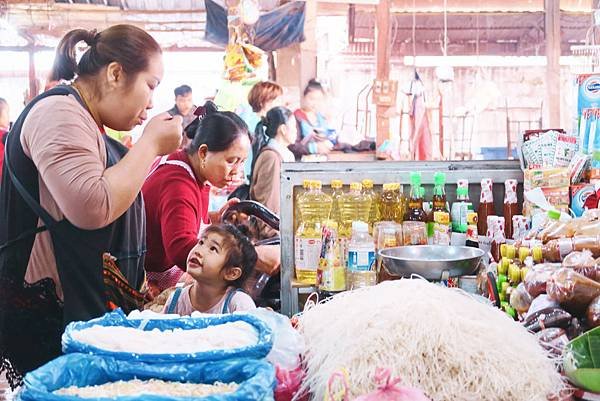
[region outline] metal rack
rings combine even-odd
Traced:
[[[404,185],[404,192],[408,193],[409,173],[413,171],[422,171],[422,181],[426,190],[426,197],[431,198],[433,183],[433,176],[436,171],[446,172],[447,182],[446,189],[448,201],[453,201],[456,197],[456,180],[461,179],[468,179],[470,183],[469,188],[470,197],[475,207],[479,205],[480,181],[484,178],[491,178],[494,182],[493,191],[497,214],[502,215],[505,179],[517,179],[519,186],[518,191],[520,205],[523,201],[522,194],[523,175],[518,161],[498,161],[421,162],[365,162],[283,163],[281,175],[281,231],[281,312],[289,316],[299,312],[298,294],[314,292],[314,287],[299,284],[294,281],[294,197],[302,187],[302,180],[307,179],[321,180],[325,185],[335,178],[343,180],[344,184],[368,178],[373,180],[376,186],[388,182],[398,182]]]

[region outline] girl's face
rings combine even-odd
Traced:
[[[203,235],[197,244],[190,252],[187,259],[187,272],[194,280],[209,283],[222,283],[226,281],[235,281],[241,274],[241,269],[238,267],[225,267],[228,255],[228,246],[224,238],[219,233],[209,232]]]
[[[321,106],[324,100],[324,93],[319,90],[312,90],[306,94],[303,98],[303,107],[307,110],[314,112],[318,112],[321,108]]]
[[[147,111],[153,107],[153,103],[152,99],[154,91],[162,79],[164,71],[162,59],[162,55],[158,54],[150,58],[148,68],[133,77],[128,77],[123,70],[115,72],[108,69],[108,78],[110,90],[106,92],[105,97],[102,99],[100,109],[102,123],[110,128],[119,131],[129,131],[138,125],[141,125],[148,118]]]
[[[214,186],[218,188],[223,188],[233,183],[238,177],[247,157],[250,146],[250,141],[247,135],[239,135],[227,149],[221,152],[212,152],[208,151],[206,146],[202,145],[199,150],[199,158],[205,160],[205,167],[202,171],[203,177]]]

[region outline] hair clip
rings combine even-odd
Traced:
[[[197,107],[193,114],[201,119],[205,117],[206,115],[206,109],[204,106],[201,106]]]

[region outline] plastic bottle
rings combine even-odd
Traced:
[[[348,289],[353,289],[376,284],[376,272],[374,267],[375,259],[375,247],[373,238],[369,235],[367,223],[360,221],[356,221],[352,223],[352,238],[349,244],[348,261],[348,280]]]
[[[503,210],[505,222],[505,233],[507,239],[513,239],[513,227],[512,220],[513,216],[518,215],[517,183],[517,180],[513,179],[509,179],[505,181],[505,193]]]
[[[363,189],[363,193],[371,198],[371,203],[368,222],[369,226],[369,234],[373,234],[373,226],[376,222],[380,220],[378,210],[378,196],[375,192],[373,186],[373,180],[369,179],[364,179],[362,182]]]
[[[433,230],[434,234],[433,239],[433,243],[437,245],[450,245],[450,234],[451,228],[450,215],[447,204],[445,189],[445,174],[441,172],[437,172],[434,176],[434,188],[432,204],[432,210],[430,219],[433,225]]]
[[[427,216],[423,208],[423,200],[422,193],[424,192],[421,188],[421,174],[417,172],[412,172],[410,175],[411,186],[409,199],[408,204],[408,208],[405,215],[404,220],[407,221],[414,221],[427,222]]]
[[[337,223],[339,228],[340,219],[339,210],[339,199],[343,193],[343,181],[336,179],[332,180],[330,185],[332,190],[331,194],[333,203],[332,204],[332,208],[330,216],[330,219]]]
[[[302,189],[298,191],[295,195],[294,200],[294,214],[295,224],[294,229],[297,230],[300,224],[300,220],[299,199],[302,195],[309,191],[312,180],[306,179],[304,179],[303,182]]]
[[[383,190],[380,197],[379,207],[380,209],[379,217],[381,221],[392,221],[401,223],[403,219],[403,216],[399,216],[403,209],[402,204],[402,200],[399,194],[400,183],[387,183],[383,185]]]
[[[295,268],[297,280],[303,283],[314,285],[316,282],[316,273],[319,263],[322,242],[321,242],[323,222],[329,219],[332,206],[332,196],[325,194],[322,190],[321,181],[312,181],[310,185],[309,191],[300,196],[298,200],[298,207],[300,215],[300,223],[295,238]]]
[[[545,243],[551,240],[572,236],[569,232],[567,227],[567,223],[561,220],[561,213],[556,210],[549,210],[547,213],[547,220],[546,224],[537,237],[540,240]]]
[[[340,220],[340,237],[350,238],[352,233],[352,222],[359,221],[368,222],[371,209],[371,198],[368,196],[362,193],[362,184],[354,181],[350,186],[350,191],[344,194],[339,198]]]
[[[466,233],[468,226],[467,217],[468,213],[473,211],[473,204],[469,201],[468,184],[468,180],[459,180],[457,184],[457,201],[452,204],[451,212],[452,230],[453,232]]]
[[[337,232],[338,225],[335,221],[329,220],[324,225],[322,233],[322,245],[319,266],[317,270],[316,284],[321,295],[325,297],[329,297],[346,289],[346,269],[342,262],[343,258],[342,251]]]
[[[478,232],[481,235],[486,235],[487,231],[487,216],[495,214],[494,202],[492,189],[493,187],[493,181],[488,178],[481,180],[481,191],[480,202],[478,212]]]
[[[562,262],[563,259],[573,251],[582,251],[587,250],[591,252],[593,257],[596,258],[600,257],[600,235],[598,236],[583,236],[571,238],[563,238],[552,240],[543,245],[537,245],[532,248],[531,251],[534,260],[538,263],[543,261],[555,263]]]
[[[470,247],[479,248],[479,244],[477,226],[477,221],[478,217],[476,212],[469,212],[467,215],[467,221],[466,242],[466,246]]]

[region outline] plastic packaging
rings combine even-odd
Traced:
[[[465,178],[457,181],[457,200],[452,205],[451,210],[452,232],[466,233],[468,226],[467,217],[469,212],[474,212],[473,204],[470,201],[468,188],[469,182]]]
[[[332,190],[331,194],[332,200],[332,207],[329,219],[339,224],[340,219],[339,210],[339,199],[343,193],[343,184],[342,180],[336,179],[332,180],[330,185]]]
[[[176,319],[128,319],[119,308],[99,318],[84,322],[72,322],[66,328],[62,338],[63,353],[83,353],[113,357],[120,360],[154,363],[172,363],[198,361],[215,361],[236,358],[248,358],[259,359],[265,357],[271,350],[273,343],[273,336],[270,328],[259,318],[245,314],[210,315],[200,318],[183,317]],[[224,324],[232,322],[246,322],[256,330],[258,337],[257,343],[246,347],[182,354],[139,354],[128,352],[118,352],[105,350],[86,343],[75,340],[73,336],[74,332],[97,326],[119,326],[139,329],[147,331],[156,329],[161,330],[183,329],[181,330],[200,329]]]
[[[560,262],[575,249],[574,242],[572,238],[560,238],[562,239],[552,240],[541,246],[537,245],[533,247],[532,252],[534,260],[539,261],[543,261],[556,263]]]
[[[547,168],[545,169],[529,169],[524,171],[524,190],[527,191],[531,189],[540,187],[547,188],[568,187],[570,184],[570,179],[569,170],[566,168]]]
[[[541,346],[546,350],[549,351],[551,355],[557,358],[561,356],[563,351],[565,347],[569,341],[565,330],[561,328],[547,328],[537,333],[536,337]]]
[[[276,367],[276,373],[277,385],[274,392],[274,397],[275,401],[308,401],[308,395],[304,394],[300,396],[296,396],[296,394],[300,388],[305,375],[305,373],[301,366],[299,366],[292,370],[287,370]]]
[[[600,326],[600,295],[591,302],[586,311],[586,317],[588,325],[593,328]]]
[[[595,236],[579,236],[573,238],[573,249],[576,251],[580,251],[589,250],[594,258],[600,257],[600,235]]]
[[[529,309],[525,317],[525,321],[531,318],[530,317],[539,312],[545,309],[559,308],[560,306],[557,302],[549,298],[547,294],[542,294],[533,299]]]
[[[404,244],[403,240],[403,236],[402,225],[399,224],[392,221],[382,221],[376,223],[374,229],[374,238],[375,246],[376,250],[389,248],[394,247],[402,246]]]
[[[369,179],[365,179],[362,181],[363,189],[363,193],[368,196],[369,196],[371,200],[371,204],[368,223],[369,223],[369,234],[373,234],[373,226],[376,222],[380,220],[378,210],[378,206],[379,196],[375,192],[373,188],[373,180]]]
[[[510,305],[518,312],[522,314],[526,313],[529,309],[533,300],[532,296],[528,292],[525,288],[524,284],[520,283],[511,294],[510,299]]]
[[[590,209],[585,211],[584,211],[581,217],[576,219],[572,220],[571,224],[572,226],[574,236],[596,236],[600,231],[600,209]]]
[[[346,287],[346,271],[344,263],[344,251],[338,235],[338,224],[330,220],[325,222],[322,232],[322,237],[321,241],[322,245],[319,264],[317,269],[316,282],[317,288],[321,291],[332,293],[344,291]],[[364,223],[367,230],[368,230],[367,223]]]
[[[272,399],[275,382],[275,373],[272,365],[264,361],[253,360],[244,358],[221,361],[190,363],[152,364],[133,360],[129,361],[119,360],[113,358],[74,353],[62,356],[26,375],[23,388],[19,395],[21,401],[55,401],[79,399],[71,396],[59,396],[52,392],[65,387],[75,386],[79,387],[102,384],[121,380],[144,379],[154,378],[163,380],[194,383],[235,382],[239,384],[237,391],[229,394],[213,395],[205,399],[213,401],[248,401]],[[140,394],[139,396],[111,398],[116,401],[182,401],[191,399],[187,397],[171,397]]]
[[[569,238],[573,236],[573,232],[571,227],[567,222],[561,221],[561,212],[554,210],[550,210],[548,213],[548,223],[542,231],[538,234],[537,238],[541,240],[544,244],[551,240],[555,240],[561,238]]]
[[[362,184],[358,182],[353,182],[350,186],[350,191],[342,195],[339,199],[340,216],[339,235],[343,238],[350,238],[352,234],[352,223],[355,221],[359,221],[368,222],[371,209],[371,205],[372,201],[370,197],[362,193]]]
[[[405,246],[412,245],[427,245],[427,230],[426,223],[419,221],[404,221],[402,224],[403,243]]]
[[[564,259],[562,263],[563,267],[571,268],[578,273],[583,275],[595,281],[600,282],[600,266],[596,262],[589,250],[585,250],[580,252],[578,251],[573,252]]]
[[[578,317],[583,316],[587,307],[596,297],[600,295],[600,284],[570,269],[562,268],[552,274],[547,284],[547,292],[550,298],[559,302],[561,306]]]
[[[525,288],[530,295],[535,298],[546,292],[547,283],[553,273],[557,271],[561,266],[558,264],[551,264],[548,263],[544,264],[539,264],[532,267],[527,273],[525,277],[524,284]]]

